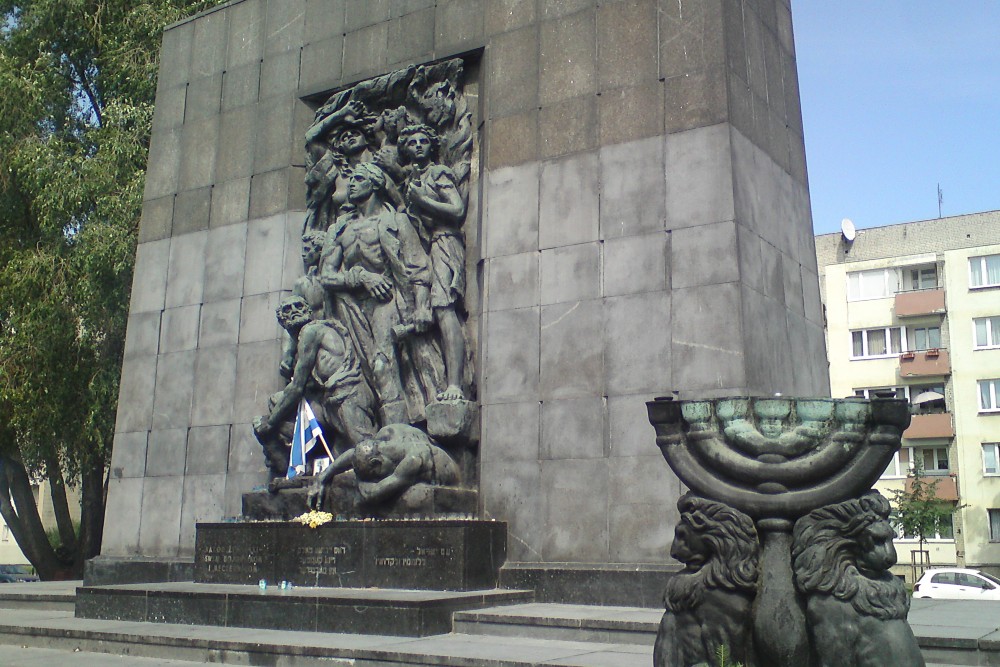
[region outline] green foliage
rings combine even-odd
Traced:
[[[891,491],[893,508],[891,518],[894,524],[903,530],[904,535],[917,535],[921,549],[928,538],[937,535],[943,527],[947,526],[956,508],[954,503],[938,499],[936,493],[938,481],[923,476],[923,470],[918,465],[908,473],[907,488]]]
[[[105,469],[112,439],[129,296],[155,92],[158,50],[163,26],[215,3],[205,0],[0,0],[0,168],[0,455],[24,465],[36,480],[53,473],[47,467],[57,464],[70,481],[86,470]]]
[[[723,645],[719,645],[716,650],[717,667],[743,667],[741,663],[735,663],[730,661],[730,655],[727,647]]]

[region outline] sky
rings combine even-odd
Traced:
[[[817,234],[839,231],[842,218],[850,218],[858,229],[938,217],[938,183],[943,193],[942,214],[946,216],[1000,209],[1000,0],[791,0],[814,229]]]

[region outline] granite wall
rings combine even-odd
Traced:
[[[828,387],[789,3],[783,0],[241,0],[166,29],[130,317],[102,557],[191,558],[195,522],[238,515],[241,494],[265,480],[263,460],[249,425],[278,383],[279,331],[272,310],[301,270],[298,240],[305,208],[303,135],[318,96],[344,85],[405,66],[464,54],[479,65],[479,194],[467,222],[479,335],[478,362],[482,425],[481,462],[482,515],[510,522],[510,560],[526,563],[653,564],[666,562],[681,486],[658,454],[643,402],[672,391],[682,398],[744,394],[827,395]]]

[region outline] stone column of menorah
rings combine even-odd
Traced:
[[[685,667],[712,660],[720,644],[745,664],[772,667],[867,667],[911,667],[925,664],[905,619],[909,602],[901,583],[887,571],[896,562],[886,500],[870,490],[898,447],[911,417],[905,400],[742,398],[729,398],[701,401],[654,400],[646,405],[666,462],[692,491],[677,504],[682,515],[671,554],[687,566],[667,587],[667,610],[658,636],[654,662],[657,667]]]

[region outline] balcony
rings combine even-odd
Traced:
[[[921,377],[946,376],[950,374],[950,361],[948,350],[943,348],[935,348],[930,350],[903,352],[900,356],[900,363],[899,372],[900,378],[905,379]]]
[[[948,413],[939,413],[935,414],[917,414],[912,416],[910,426],[903,432],[903,438],[908,439],[943,438],[949,438],[954,436],[954,428],[952,422],[952,415]]]
[[[938,500],[954,502],[958,502],[958,496],[956,478],[951,475],[942,475],[938,476],[924,476],[920,478],[922,482],[929,484],[937,482],[935,489],[935,495]],[[912,492],[912,477],[907,477],[905,484],[906,493]]]
[[[944,289],[935,289],[898,292],[895,296],[895,317],[903,318],[946,313]]]

